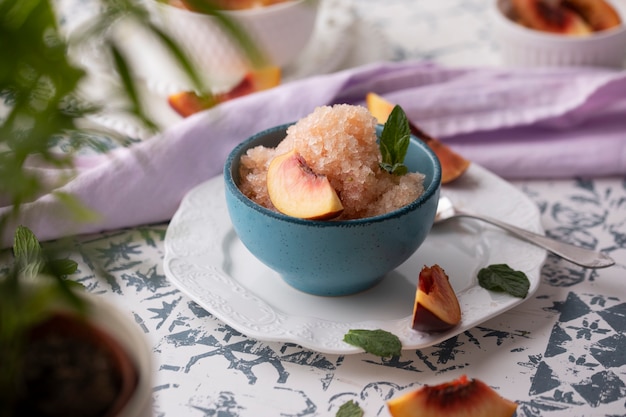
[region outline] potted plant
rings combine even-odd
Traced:
[[[81,285],[67,279],[77,268],[77,264],[69,259],[56,259],[44,250],[30,230],[25,227],[18,227],[13,248],[14,262],[3,270],[0,280],[0,392],[1,416],[94,416],[129,417],[150,415],[151,403],[151,352],[144,339],[142,332],[127,318],[95,296],[85,293]]]
[[[22,205],[48,190],[44,181],[27,167],[34,156],[52,166],[73,168],[73,155],[52,152],[51,145],[59,136],[80,142],[86,129],[79,124],[82,118],[99,110],[99,104],[74,99],[87,73],[69,59],[67,51],[72,42],[80,42],[92,36],[102,36],[109,51],[125,97],[126,111],[153,129],[155,125],[145,111],[127,60],[115,39],[105,37],[110,26],[121,19],[135,19],[163,42],[200,91],[210,95],[210,90],[201,84],[189,61],[179,47],[163,32],[152,24],[146,11],[139,0],[103,0],[103,11],[81,36],[67,39],[60,29],[54,9],[54,0],[0,2],[0,174],[0,206],[12,208],[0,216],[0,233],[15,233],[12,255],[6,250],[0,252],[0,405],[0,417],[27,416],[89,416],[130,417],[151,415],[151,353],[141,332],[133,321],[95,296],[88,294],[68,277],[77,269],[76,263],[68,259],[59,259],[46,251],[28,227],[20,226],[15,230],[8,230],[12,220],[18,217]],[[83,205],[69,196],[59,195],[79,221],[90,215]],[[229,26],[238,37],[237,27]]]

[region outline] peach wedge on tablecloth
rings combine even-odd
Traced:
[[[387,405],[390,413],[394,417],[512,417],[517,408],[517,404],[500,396],[497,392],[480,380],[469,379],[464,375],[455,380],[432,386],[426,385],[419,389],[387,401]]]

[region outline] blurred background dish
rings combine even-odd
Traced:
[[[318,74],[325,74],[374,62],[391,60],[392,52],[386,37],[376,25],[371,25],[359,17],[353,0],[318,0],[315,24],[311,37],[307,44],[290,63],[281,68],[281,82],[286,83]],[[133,22],[122,22],[110,29],[110,35],[123,40],[121,44],[129,59],[134,65],[134,76],[140,81],[141,93],[146,106],[161,128],[167,128],[182,119],[166,102],[169,95],[192,89],[192,85],[181,70],[177,68],[158,41]],[[150,138],[153,134],[139,126],[136,121],[113,110],[111,104],[119,101],[104,80],[114,81],[111,76],[113,69],[109,56],[105,54],[100,38],[75,46],[71,52],[73,57],[88,73],[88,78],[81,91],[85,97],[106,104],[102,111],[92,117],[90,121],[138,140]],[[214,92],[222,92],[239,82],[242,77],[242,73],[231,73],[210,85]],[[85,18],[78,24],[68,21],[65,29],[69,32],[78,32],[90,22]],[[67,0],[67,14],[75,10],[84,14],[88,14],[82,6],[74,0]],[[359,48],[354,44],[359,40],[367,44],[368,48]]]
[[[495,39],[499,44],[503,64],[508,66],[527,67],[558,66],[594,66],[623,68],[626,57],[626,27],[623,23],[626,13],[626,2],[619,0],[604,0],[615,8],[622,21],[620,25],[612,28],[580,34],[581,30],[563,27],[560,33],[558,28],[551,31],[530,28],[517,22],[517,18],[514,14],[514,0],[492,0],[492,14]],[[530,6],[540,2],[539,0],[517,2]],[[601,0],[586,0],[594,2]]]
[[[178,42],[192,58],[202,74],[206,76],[208,85],[231,84],[242,77],[250,67],[249,59],[220,26],[215,17],[154,0],[149,0],[147,3],[157,23]],[[266,6],[224,11],[224,14],[242,27],[266,58],[268,64],[283,67],[293,61],[309,43],[315,27],[319,4],[319,0],[290,0]]]
[[[360,19],[357,15],[353,0],[317,0],[317,12],[314,28],[309,40],[298,52],[291,61],[281,67],[282,81],[288,82],[314,75],[324,74],[369,63],[391,59],[391,52],[386,38],[377,27],[373,27]],[[145,35],[135,27],[125,27],[120,32],[123,37],[128,40],[128,50],[132,52],[137,62],[143,62],[137,75],[144,80],[149,90],[159,96],[165,96],[191,87],[181,71],[174,67],[164,55],[162,48],[156,42]],[[243,71],[213,81],[212,87],[217,91],[228,88],[241,79]],[[369,48],[356,48],[353,44],[358,39],[365,39]],[[159,62],[158,66],[146,65],[147,62]]]

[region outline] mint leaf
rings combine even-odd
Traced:
[[[398,337],[391,333],[380,329],[377,330],[351,329],[344,336],[343,341],[354,346],[359,347],[372,354],[383,357],[400,356],[402,347],[402,345]]]
[[[83,288],[82,284],[76,282],[63,279],[65,276],[70,275],[76,272],[78,265],[75,261],[68,259],[49,259],[44,252],[40,243],[35,235],[29,228],[20,225],[16,230],[14,237],[13,253],[18,270],[26,276],[30,277],[47,276],[55,280],[56,284],[55,290],[58,291],[50,296],[61,296],[79,311],[84,311],[86,307],[86,303],[73,292],[73,288]],[[49,295],[45,295],[40,301],[45,302]]]
[[[76,262],[70,259],[53,259],[48,262],[48,267],[53,275],[62,277],[73,274],[77,271],[78,265]]]
[[[78,265],[75,261],[68,259],[47,259],[44,253],[40,243],[34,233],[27,227],[21,225],[17,227],[14,237],[13,252],[17,264],[22,272],[30,276],[35,276],[42,272],[50,273],[55,276],[61,277],[75,273]]]
[[[494,264],[482,269],[478,273],[478,281],[480,286],[488,290],[500,292],[505,292],[515,297],[524,298],[527,296],[530,285],[528,278],[523,272],[514,270],[505,264]]]
[[[337,412],[335,416],[338,417],[362,417],[364,414],[364,412],[358,404],[351,400],[341,405]]]
[[[403,175],[407,173],[409,169],[403,164],[410,142],[410,128],[408,119],[400,106],[396,105],[393,109],[384,125],[379,142],[379,146],[382,158],[380,165],[381,168],[395,175]]]
[[[13,252],[16,264],[23,273],[29,276],[35,276],[41,271],[44,266],[44,259],[41,246],[37,238],[29,228],[21,225],[17,227],[14,237]]]

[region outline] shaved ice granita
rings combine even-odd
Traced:
[[[259,146],[249,149],[241,158],[239,189],[247,197],[266,208],[296,217],[315,219],[349,220],[376,216],[396,210],[418,199],[424,191],[424,175],[417,172],[409,172],[403,175],[388,172],[380,166],[383,159],[376,131],[377,121],[365,106],[339,104],[332,106],[321,106],[288,128],[284,139],[274,148]]]

